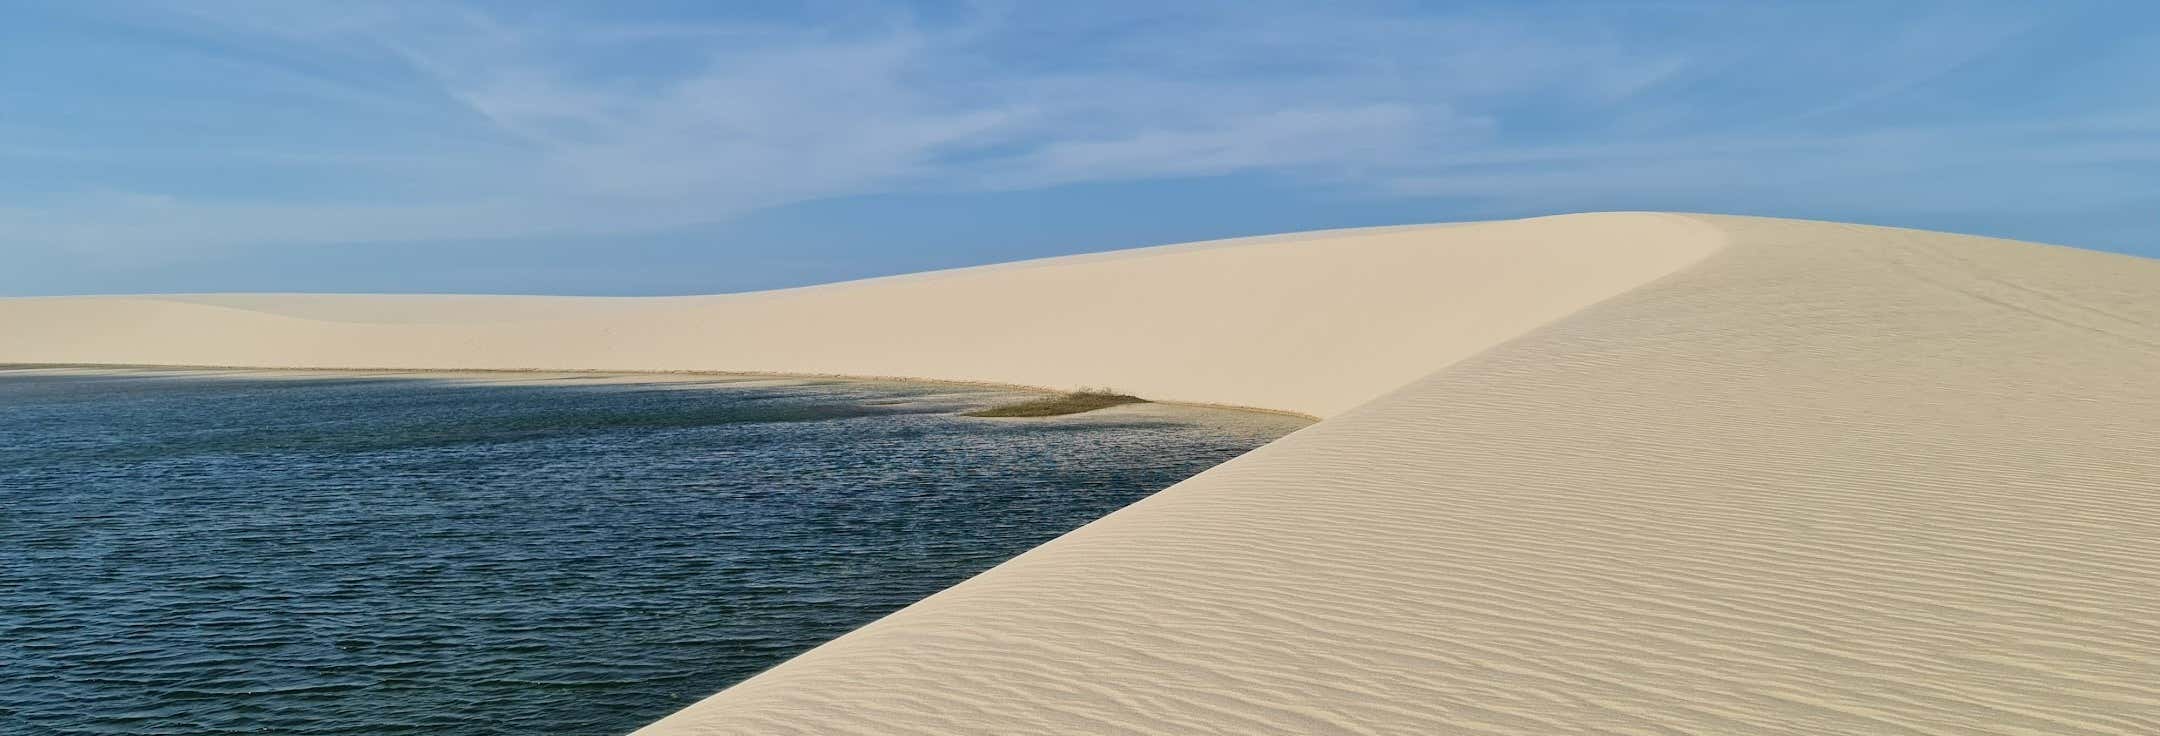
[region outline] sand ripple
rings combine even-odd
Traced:
[[[1716,217],[1734,243],[1707,262],[1549,326],[1211,471],[656,724],[647,733],[2080,734],[2160,734],[2160,464],[2150,450],[2160,446],[2160,262],[1921,232]]]
[[[1066,259],[790,292],[687,300],[536,327],[324,325],[287,310],[103,301],[8,303],[27,325],[74,319],[15,350],[16,360],[185,362],[227,358],[249,364],[748,369],[942,377],[1048,385],[1107,384],[1142,396],[1282,408],[1327,418],[742,683],[647,729],[646,734],[1306,734],[2160,734],[2160,261],[2003,241],[1827,223],[1647,214],[1603,214],[1442,227],[1327,233]]]

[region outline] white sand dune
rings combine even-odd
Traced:
[[[2160,261],[1909,230],[1707,215],[1600,214],[1469,225],[1337,232],[1164,248],[749,295],[671,299],[414,301],[412,297],[118,297],[0,300],[0,362],[352,367],[715,370],[910,376],[1054,386],[1108,384],[1149,397],[1297,410],[1324,421],[1173,487],[655,723],[640,733],[2059,734],[2160,734]]]
[[[1065,388],[1093,385],[1159,398],[1329,415],[1702,257],[1718,246],[1718,230],[1690,218],[1664,215],[1617,215],[1475,225],[1354,230],[1153,248],[751,294],[655,299],[326,295],[206,295],[24,299],[0,302],[0,362],[432,369],[698,370],[929,378]]]

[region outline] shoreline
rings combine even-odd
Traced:
[[[1833,223],[1705,215],[1606,213],[1175,246],[725,298],[679,298],[644,309],[506,323],[432,312],[427,321],[354,321],[376,311],[417,314],[402,297],[249,297],[250,310],[154,297],[0,300],[0,362],[415,363],[573,372],[629,364],[699,375],[943,375],[946,383],[1070,389],[1095,384],[1158,400],[1271,407],[1320,419],[663,718],[639,734],[1359,733],[1655,731],[1689,733],[1934,731],[2096,733],[2160,717],[2160,585],[2160,511],[2146,460],[2160,441],[2160,384],[2149,379],[2160,331],[2160,261],[1984,238]]]
[[[0,362],[0,371],[19,370],[112,370],[237,371],[402,375],[412,374],[457,375],[521,375],[544,374],[637,377],[660,377],[673,376],[760,379],[822,380],[930,385],[993,389],[1044,395],[1063,394],[1061,389],[1044,386],[900,376],[688,370],[549,369],[545,368],[489,368],[467,369],[298,367],[226,365],[113,364],[93,363],[49,364]],[[1299,412],[1261,407],[1150,399],[1145,399],[1143,403],[1166,406],[1283,416],[1313,422],[1321,421],[1319,417]]]

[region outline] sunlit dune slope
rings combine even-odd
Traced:
[[[1349,734],[2160,734],[2160,291],[2160,261],[1913,230],[1718,216],[1605,214],[1182,246],[772,293],[561,309],[518,320],[367,322],[367,299],[300,317],[277,300],[212,304],[117,298],[0,301],[0,361],[768,370],[971,379],[1054,386],[1105,384],[1145,396],[1306,411],[1325,421],[1186,481],[651,725],[648,734],[1344,733]]]
[[[722,296],[637,299],[397,295],[201,295],[0,300],[0,362],[371,368],[470,368],[781,372],[979,381],[1059,388],[1105,386],[1151,398],[1331,414],[1704,256],[1721,242],[1718,231],[1686,216],[1616,214],[1477,224],[1348,230],[1150,248],[787,290]]]

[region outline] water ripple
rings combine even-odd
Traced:
[[[953,414],[1012,397],[990,390],[852,382],[547,385],[354,377],[302,380],[124,371],[90,375],[0,370],[0,653],[0,732],[11,734],[611,734],[629,730],[1128,502],[1297,427],[1291,420],[1222,413],[1156,411],[1032,423],[973,420]]]

